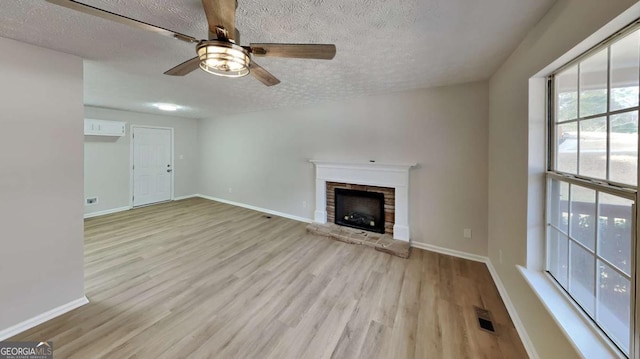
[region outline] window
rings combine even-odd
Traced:
[[[556,72],[549,80],[550,125],[547,183],[547,271],[581,309],[624,354],[629,357],[634,331],[635,276],[636,208],[638,181],[638,118],[640,91],[640,30],[635,26],[623,31]]]

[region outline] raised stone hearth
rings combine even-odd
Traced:
[[[314,223],[307,226],[307,231],[313,234],[327,237],[347,243],[351,244],[368,246],[376,250],[394,255],[403,258],[408,258],[410,254],[410,245],[408,241],[396,240],[389,234],[380,234],[342,226],[331,223],[322,224]]]

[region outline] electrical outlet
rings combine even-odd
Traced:
[[[230,186],[228,189],[228,193],[232,193],[232,189]]]
[[[466,227],[463,231],[463,235],[465,239],[471,239],[472,237],[472,233],[471,229],[467,228]]]
[[[302,208],[307,208],[307,202],[306,201],[302,201]]]
[[[97,197],[93,197],[91,198],[86,198],[85,201],[85,205],[93,205],[97,204],[98,200],[98,198]]]

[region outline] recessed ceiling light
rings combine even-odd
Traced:
[[[155,105],[157,108],[163,111],[176,111],[179,107],[179,106],[172,104],[162,103],[160,103]]]

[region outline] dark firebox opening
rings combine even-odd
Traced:
[[[335,224],[361,229],[373,232],[381,233],[385,233],[384,220],[384,195],[383,193],[337,188],[335,190]]]

